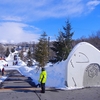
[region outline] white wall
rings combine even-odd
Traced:
[[[66,80],[68,87],[80,87],[89,86],[100,85],[100,83],[97,81],[100,80],[100,74],[99,76],[100,72],[99,68],[100,62],[100,51],[90,44],[86,42],[82,42],[78,44],[74,47],[74,48],[69,55],[67,60],[66,71]],[[95,67],[95,65],[93,65],[94,64],[98,64],[99,65]],[[93,77],[89,77],[91,76],[91,73]],[[89,66],[91,65],[92,63],[92,65],[93,66]]]

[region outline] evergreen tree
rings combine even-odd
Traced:
[[[8,57],[10,53],[8,46],[5,53],[6,58],[7,57]]]
[[[32,53],[31,55],[30,47],[27,54],[27,58],[30,59],[32,58]]]
[[[12,53],[16,52],[15,51],[15,47],[12,47],[11,50]]]
[[[64,28],[63,26],[64,32],[62,32],[64,39],[64,47],[63,52],[64,50],[63,55],[63,60],[67,59],[68,56],[72,48],[72,37],[74,33],[75,32],[71,32],[72,28],[71,29],[71,25],[69,21],[70,20],[67,20],[66,25]]]
[[[54,59],[49,61],[53,62],[57,62],[62,60],[63,54],[64,45],[63,40],[64,39],[62,34],[63,33],[59,32],[59,36],[57,37],[56,41],[53,42],[53,47],[50,48],[55,52],[55,54]]]
[[[72,46],[72,37],[74,33],[72,32],[71,31],[72,27],[71,29],[71,23],[70,25],[69,20],[67,20],[66,25],[67,26],[63,27],[64,32],[60,31],[59,30],[59,35],[56,40],[53,44],[53,47],[50,48],[55,52],[55,57],[54,58],[55,62],[56,62],[67,59],[68,56],[71,50]]]
[[[44,67],[48,60],[48,41],[46,37],[47,37],[46,33],[44,32],[41,36],[35,50],[34,56],[37,62],[39,62],[40,67]]]

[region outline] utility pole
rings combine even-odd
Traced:
[[[49,59],[49,48],[50,44],[49,46],[50,41],[50,37],[48,37],[48,61]]]

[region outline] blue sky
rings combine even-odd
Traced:
[[[66,22],[68,17],[69,18],[72,28],[72,32],[74,32],[73,39],[77,39],[83,36],[87,37],[93,33],[95,33],[100,30],[100,0],[4,0],[0,0],[0,42],[4,42],[15,43],[22,42],[27,41],[25,42],[30,42],[34,41],[37,42],[41,34],[45,31],[50,38],[52,40],[56,39],[56,36],[58,36],[58,32],[59,30],[63,31],[62,27],[66,25],[65,20]]]

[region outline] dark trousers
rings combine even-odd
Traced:
[[[4,74],[4,67],[2,70],[2,77]]]
[[[44,93],[45,93],[45,83],[41,83],[41,92]]]

